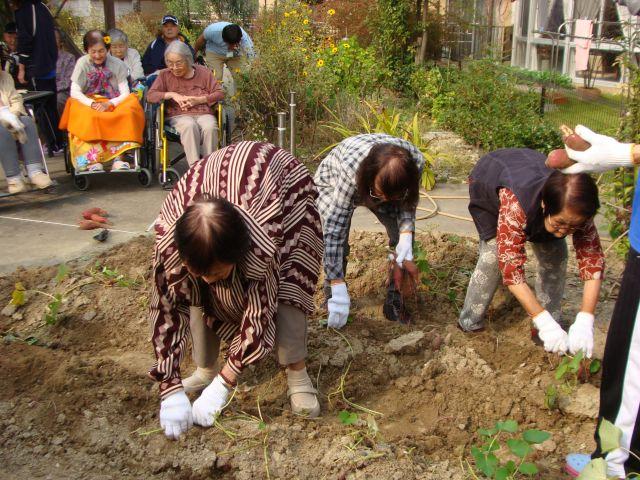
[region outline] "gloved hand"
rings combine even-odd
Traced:
[[[546,351],[562,355],[568,350],[568,335],[553,318],[547,310],[545,310],[534,317],[533,320],[534,325],[538,331],[538,337],[542,340]]]
[[[578,351],[582,350],[587,358],[591,358],[593,351],[593,331],[594,315],[586,312],[579,312],[574,322],[569,329],[568,337],[569,339],[569,350],[572,354],[576,354]]]
[[[221,376],[217,375],[209,386],[206,387],[198,399],[194,401],[193,408],[193,420],[195,424],[206,427],[212,426],[224,406],[226,405],[230,392]]]
[[[633,144],[627,143],[621,143],[611,137],[595,133],[583,125],[577,125],[574,132],[592,145],[586,151],[577,151],[565,146],[566,151],[570,159],[578,162],[562,170],[564,174],[572,174],[586,172],[600,172],[621,167],[633,165],[632,150]]]
[[[343,327],[347,322],[350,305],[350,300],[346,284],[345,282],[331,285],[331,298],[328,300],[327,305],[329,314],[328,317],[328,327],[339,329]]]
[[[174,393],[162,400],[159,415],[161,427],[164,428],[166,436],[171,439],[177,440],[180,435],[184,433],[193,425],[192,414],[192,408],[189,400],[184,391],[179,391]]]
[[[16,131],[24,131],[24,126],[15,114],[11,112],[8,106],[3,106],[5,107],[0,107],[0,121],[7,124],[12,129]]]
[[[396,261],[401,267],[404,260],[413,261],[413,232],[404,232],[399,235],[399,239],[398,243],[396,247]]]

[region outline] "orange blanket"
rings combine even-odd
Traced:
[[[71,97],[67,102],[59,124],[60,130],[66,130],[76,137],[86,142],[106,141],[113,142],[122,142],[126,141],[139,143],[143,143],[143,133],[145,122],[144,112],[136,96],[132,93],[112,111],[99,112]]]

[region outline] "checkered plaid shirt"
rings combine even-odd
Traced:
[[[356,207],[360,202],[357,194],[356,173],[361,163],[375,144],[388,143],[407,149],[415,161],[421,174],[425,164],[425,159],[421,152],[411,143],[405,140],[385,134],[361,134],[343,140],[323,159],[319,166],[314,178],[319,194],[317,201],[318,209],[322,219],[325,246],[324,255],[325,279],[330,280],[344,278],[343,265],[343,245],[349,234],[350,219]],[[398,219],[400,230],[415,230],[415,209],[412,210],[400,212]]]

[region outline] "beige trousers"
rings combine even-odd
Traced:
[[[189,166],[193,165],[198,160],[209,155],[217,149],[218,141],[218,124],[215,116],[208,114],[202,114],[200,115],[180,115],[169,118],[169,124],[179,132],[180,138]]]
[[[223,69],[225,63],[233,75],[246,66],[247,62],[246,56],[230,57],[223,56],[212,52],[207,51],[205,57],[207,65],[214,73],[216,80],[222,83],[223,77]]]
[[[277,309],[276,328],[276,342],[274,351],[279,364],[285,366],[303,360],[307,357],[307,322],[306,315],[300,309],[284,304],[279,304]],[[197,367],[210,368],[214,366],[220,350],[220,339],[204,322],[202,310],[200,307],[190,307],[190,324],[192,339],[192,348],[193,360]]]

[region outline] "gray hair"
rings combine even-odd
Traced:
[[[111,44],[117,43],[116,44],[122,43],[128,46],[128,36],[122,31],[118,29],[112,29],[108,31],[108,35],[111,37]]]
[[[164,57],[166,62],[167,55],[172,54],[177,54],[183,57],[189,68],[193,66],[194,61],[192,53],[188,45],[180,40],[174,40],[166,47]]]

